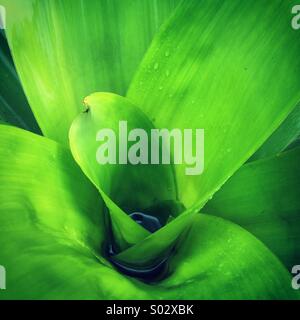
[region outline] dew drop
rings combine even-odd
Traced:
[[[160,65],[156,62],[154,65],[154,70],[158,70],[159,66]]]
[[[189,284],[195,282],[195,280],[193,279],[189,279],[185,281],[185,284]]]
[[[168,49],[165,53],[165,56],[168,57],[170,56],[170,51]]]

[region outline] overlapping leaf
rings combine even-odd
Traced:
[[[254,161],[263,158],[278,154],[289,147],[293,147],[293,146],[297,139],[300,134],[300,103],[294,109],[277,129],[259,149],[255,153],[248,161]]]
[[[205,128],[205,172],[200,176],[186,176],[184,165],[175,166],[180,200],[188,207],[193,207],[186,212],[196,212],[220,187],[250,156],[282,122],[300,99],[299,93],[300,81],[296,70],[300,71],[300,63],[293,63],[300,50],[300,43],[292,29],[285,29],[290,18],[288,6],[278,1],[273,1],[266,13],[264,1],[255,1],[252,5],[238,1],[225,2],[192,1],[179,5],[173,16],[153,42],[132,84],[128,94],[129,99],[144,111],[158,128]],[[161,243],[168,243],[165,237],[157,233],[119,255],[131,262],[146,245],[149,254],[145,256],[145,264],[150,258],[154,260],[161,255]],[[174,227],[174,221],[163,229],[166,234]],[[277,38],[285,30],[287,36],[279,43]],[[276,76],[276,83],[270,83],[270,79]],[[223,27],[225,21],[231,23],[227,28]],[[287,48],[290,41],[292,45]]]
[[[223,187],[203,209],[203,212],[217,215],[232,221],[242,226],[253,234],[267,245],[285,264],[290,269],[299,262],[300,238],[300,188],[299,184],[300,178],[300,171],[299,167],[300,155],[300,149],[297,148],[277,156],[258,161],[253,162],[243,166]]]
[[[57,1],[47,0],[3,0],[7,14],[7,33],[10,46],[23,86],[34,114],[44,135],[62,143],[68,144],[68,133],[71,122],[80,111],[82,99],[94,91],[110,91],[124,95],[131,78],[151,40],[153,35],[161,24],[173,10],[179,0],[162,0],[158,1],[148,0],[137,1],[127,0],[98,1],[64,0]]]
[[[111,267],[99,254],[104,243],[105,235],[103,227],[102,204],[95,189],[91,186],[72,160],[69,151],[46,139],[18,129],[1,125],[0,130],[3,147],[0,152],[1,178],[0,191],[0,262],[7,267],[7,289],[0,292],[0,299],[128,299],[217,298],[245,298],[249,299],[262,298],[297,298],[297,292],[290,289],[290,278],[287,272],[278,261],[259,241],[242,229],[219,218],[204,216],[195,217],[192,228],[187,236],[182,240],[169,265],[169,276],[158,285],[150,285],[122,275]]]
[[[128,93],[128,97],[147,114],[157,127],[178,128],[204,128],[206,132],[206,170],[201,177],[185,177],[184,166],[176,168],[180,199],[191,208],[159,231],[121,253],[119,257],[138,265],[138,255],[142,266],[164,254],[181,234],[176,227],[188,216],[192,226],[178,243],[170,260],[168,277],[156,286],[150,285],[122,276],[97,254],[104,243],[102,204],[95,191],[73,164],[68,151],[46,140],[22,133],[6,126],[0,129],[5,148],[1,150],[1,181],[5,190],[0,201],[2,241],[12,240],[0,254],[3,261],[12,270],[11,289],[4,293],[4,297],[55,297],[59,287],[59,297],[122,298],[297,298],[297,292],[291,290],[289,275],[277,259],[257,240],[243,229],[215,217],[194,214],[224,182],[255,152],[287,116],[299,100],[299,77],[300,63],[297,59],[300,47],[297,34],[290,28],[290,5],[279,1],[256,1],[249,3],[238,1],[190,1],[182,4],[154,41]],[[137,51],[132,50],[131,32],[139,23],[127,24],[129,31],[125,29],[126,46],[119,46],[125,61],[118,62],[112,50],[120,35],[110,37],[107,43],[106,31],[120,29],[110,21],[107,26],[94,28],[100,14],[103,19],[116,8],[118,21],[134,18],[138,6],[144,6],[147,2],[132,5],[127,12],[121,4],[91,1],[88,6],[82,2],[56,2],[31,0],[26,3],[16,0],[7,2],[8,11],[17,8],[9,26],[9,39],[25,89],[43,132],[49,136],[65,143],[68,127],[80,107],[79,100],[91,92],[108,89],[123,93],[146,45],[139,43]],[[33,70],[26,67],[26,61],[35,61]],[[108,60],[97,60],[99,50],[104,57]],[[146,12],[137,19],[144,23]],[[128,62],[133,51],[134,57],[132,64]],[[80,24],[79,37],[74,31]],[[107,67],[115,60],[117,66]],[[32,280],[31,273],[39,274]],[[150,12],[157,7],[150,5]],[[152,20],[146,26],[154,26]]]
[[[187,208],[193,204],[200,208],[220,187],[262,144],[288,115],[300,99],[299,91],[300,85],[299,75],[300,69],[300,62],[298,58],[300,50],[300,43],[298,35],[290,26],[290,4],[280,1],[255,1],[247,2],[235,0],[231,1],[195,1],[183,2],[169,22],[154,40],[128,92],[128,98],[145,112],[149,118],[154,119],[154,126],[161,128],[205,128],[205,169],[201,176],[185,176],[184,166],[177,166],[177,177],[179,197]]]

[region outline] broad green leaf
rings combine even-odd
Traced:
[[[0,237],[1,249],[0,254],[1,264],[5,266],[7,273],[7,281],[6,290],[0,290],[0,300],[9,299],[27,299],[34,300],[57,299],[61,300],[76,299],[92,299],[99,300],[119,298],[132,299],[136,298],[147,299],[150,295],[144,285],[137,286],[136,281],[125,277],[98,259],[91,249],[74,240],[69,238],[68,233],[48,231],[37,227],[29,220],[25,227],[14,223],[15,230],[3,231],[0,225],[1,233]]]
[[[105,230],[103,224],[103,203],[97,191],[84,175],[75,163],[69,150],[48,139],[11,126],[0,125],[1,148],[0,153],[0,218],[1,238],[8,246],[9,240],[3,236],[2,232],[18,233],[18,229],[26,230],[31,225],[33,233],[40,228],[49,233],[64,233],[69,239],[98,251],[99,243],[105,238]],[[4,243],[2,242],[0,251],[3,251]],[[9,251],[10,255],[15,255],[15,251]]]
[[[272,135],[268,139],[255,153],[248,161],[253,161],[271,156],[281,152],[291,145],[297,138],[300,133],[300,103],[299,103]]]
[[[145,112],[157,128],[187,128],[191,129],[205,128],[205,168],[202,176],[185,176],[185,166],[175,166],[178,186],[179,198],[186,207],[194,206],[199,209],[222,185],[263,143],[281,123],[300,100],[300,62],[299,58],[300,48],[299,34],[290,27],[291,16],[290,9],[293,2],[257,0],[249,2],[236,0],[228,1],[204,1],[192,0],[183,2],[177,8],[173,16],[154,39],[130,87],[127,97]]]
[[[83,246],[63,233],[48,232],[43,228],[38,228],[28,214],[26,223],[21,224],[15,219],[11,229],[1,230],[0,239],[1,247],[0,256],[1,262],[7,267],[7,290],[0,290],[0,299],[295,299],[299,298],[297,291],[293,290],[290,285],[291,280],[288,273],[279,262],[263,245],[247,232],[237,226],[214,217],[198,215],[189,234],[182,242],[169,266],[169,277],[157,284],[147,284],[121,274],[97,259],[89,248]],[[8,217],[11,211],[2,211],[2,216]],[[33,212],[33,217],[38,212]]]
[[[3,0],[7,13],[7,33],[10,46],[22,83],[32,109],[44,135],[67,145],[68,130],[72,121],[79,112],[82,100],[88,95],[96,91],[110,91],[120,94],[124,94],[133,74],[150,42],[154,33],[173,10],[178,0],[144,0],[140,1],[124,0],[91,0],[87,1],[75,0],[25,0]]]
[[[143,113],[126,99],[118,95],[107,93],[96,93],[84,99],[87,109],[78,116],[72,124],[69,135],[71,151],[75,159],[85,173],[99,190],[110,211],[114,233],[118,240],[118,244],[122,250],[146,237],[149,233],[124,213],[142,212],[150,207],[165,201],[176,200],[176,188],[173,171],[171,165],[150,165],[150,142],[147,138],[151,136],[152,123]],[[147,135],[143,141],[132,133],[134,129],[142,130]],[[159,212],[152,213],[162,220]],[[130,159],[137,160],[136,164],[132,164]],[[132,151],[135,146],[138,146],[138,150]],[[147,154],[142,153],[143,146]]]
[[[199,214],[195,216],[190,232],[179,245],[169,267],[170,276],[159,284],[163,288],[168,287],[171,292],[164,297],[183,299],[188,298],[207,299],[299,299],[299,293],[291,288],[291,275],[282,266],[280,262],[270,252],[264,245],[243,229],[222,219]],[[175,296],[173,292],[175,288],[177,292]]]
[[[214,196],[212,200],[208,202],[202,210],[206,213],[217,215],[232,221],[240,225],[249,231],[268,246],[285,264],[289,269],[294,265],[299,263],[300,253],[300,188],[299,184],[300,178],[300,171],[299,167],[300,155],[300,147],[274,157],[252,162],[241,167]]]
[[[130,282],[112,269],[104,266],[109,264],[101,256],[102,247],[105,243],[106,237],[103,221],[103,204],[97,191],[84,175],[75,163],[69,150],[47,139],[16,128],[0,125],[0,132],[1,139],[0,162],[0,264],[6,267],[7,275],[7,290],[0,290],[0,299],[37,299],[50,298],[54,299],[89,298],[109,298],[111,294],[103,287],[118,284],[122,293],[122,283]],[[108,281],[110,273],[115,276]]]
[[[32,113],[25,97],[17,75],[14,66],[9,50],[7,42],[4,34],[0,29],[0,119],[13,125],[38,133],[40,133],[40,131]]]

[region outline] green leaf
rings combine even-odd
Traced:
[[[214,195],[213,199],[206,204],[202,211],[223,217],[240,225],[249,231],[268,246],[285,264],[289,269],[294,265],[299,263],[300,253],[300,188],[299,184],[300,178],[299,162],[300,158],[300,147],[271,158],[270,158],[249,163],[241,167],[226,183],[219,192]]]
[[[162,287],[167,287],[170,293],[163,297],[182,299],[252,299],[299,299],[299,293],[291,288],[291,276],[282,266],[280,262],[270,252],[264,245],[243,229],[220,218],[198,214],[194,219],[190,232],[179,245],[169,267],[170,275],[166,280],[158,284]],[[175,295],[173,289],[177,291]]]
[[[252,155],[281,123],[300,100],[300,62],[299,58],[300,47],[299,34],[290,27],[291,14],[290,12],[291,2],[258,0],[249,2],[236,0],[228,1],[204,1],[193,0],[181,2],[172,17],[155,38],[136,75],[127,95],[130,100],[144,111],[157,128],[205,128],[205,167],[202,176],[185,176],[185,166],[175,166],[180,201],[187,207],[194,206],[199,209],[246,160]]]
[[[4,33],[0,29],[0,119],[11,124],[36,133],[40,133],[40,130],[31,111],[16,73]]]
[[[87,1],[75,0],[44,1],[34,0],[3,0],[7,13],[7,33],[10,46],[22,83],[32,109],[44,135],[67,145],[68,130],[72,121],[80,110],[81,101],[88,95],[96,91],[110,91],[120,94],[124,94],[131,78],[154,34],[161,24],[169,15],[179,0],[145,0],[141,1],[123,0],[91,0]]]
[[[9,231],[12,235],[20,229],[33,228],[32,232],[41,228],[49,232],[65,233],[69,239],[96,249],[105,236],[105,230],[103,224],[103,203],[97,191],[84,175],[75,163],[69,150],[64,148],[50,140],[11,126],[0,125],[1,148],[0,155],[0,224],[2,232]],[[9,251],[10,255],[15,255],[15,251]],[[2,241],[10,242],[1,237]]]
[[[176,202],[176,184],[174,178],[172,165],[150,164],[150,152],[151,148],[149,139],[153,126],[149,119],[127,99],[111,93],[95,93],[85,99],[86,109],[73,122],[69,133],[71,151],[76,161],[86,175],[98,189],[108,208],[110,213],[115,246],[117,251],[122,253],[115,256],[113,260],[135,268],[151,268],[169,255],[178,239],[190,224],[193,216],[189,211],[183,214],[155,233],[151,234],[125,214],[136,212],[143,212],[150,207],[159,207],[159,203]],[[134,129],[142,129],[147,135],[147,146],[144,141],[142,146],[146,146],[147,152],[146,159],[148,164],[130,164],[129,160],[131,149],[142,141],[135,137],[133,141],[127,141]],[[99,163],[98,155],[99,151],[105,145],[105,160],[112,163]],[[163,226],[166,222],[165,212],[155,212],[151,213],[159,218]],[[126,121],[126,133],[120,126],[120,121]],[[120,164],[121,158],[126,159],[127,164]],[[108,135],[107,130],[113,133],[113,137],[103,136]],[[99,135],[100,131],[103,133],[100,143]]]
[[[104,265],[110,265],[100,256],[106,235],[103,220],[103,203],[97,191],[84,175],[75,163],[69,150],[64,148],[50,140],[13,127],[1,125],[0,130],[1,141],[0,164],[0,264],[5,266],[7,274],[7,290],[0,290],[0,299],[22,299],[26,298],[35,299],[50,298],[54,299],[89,298],[109,298],[110,294],[103,289],[102,285],[112,285],[112,282],[107,282],[107,277],[113,272],[115,281],[119,283],[126,282],[121,275]]]
[[[149,233],[124,213],[143,212],[150,207],[166,201],[176,200],[176,186],[171,165],[154,165],[138,163],[146,160],[149,164],[150,150],[150,143],[147,138],[151,135],[152,124],[143,113],[125,98],[114,94],[106,93],[95,93],[85,99],[86,109],[73,122],[70,131],[70,145],[73,156],[84,172],[99,190],[110,212],[115,236],[121,250],[144,239]],[[136,158],[137,163],[132,165],[129,161],[131,149],[137,145],[146,147],[147,153],[143,159]],[[146,141],[142,141],[137,137],[131,136],[133,129],[142,129],[147,134]],[[160,212],[153,212],[160,219],[162,224],[166,222],[166,218],[162,216]],[[108,136],[107,130],[114,136]],[[135,141],[128,141],[130,136]]]
[[[149,269],[154,268],[172,255],[176,244],[181,241],[193,222],[193,219],[196,213],[192,210],[188,210],[159,230],[122,252],[112,257],[112,260],[120,264],[130,268],[134,268],[138,270]]]
[[[48,231],[37,227],[29,221],[25,227],[14,225],[15,230],[1,231],[0,239],[1,247],[0,256],[1,264],[5,266],[7,279],[6,290],[0,290],[0,300],[9,299],[24,299],[37,300],[52,299],[56,300],[81,299],[93,299],[97,300],[111,299],[119,297],[129,298],[133,299],[135,293],[141,298],[149,298],[148,292],[137,287],[134,281],[126,278],[101,261],[95,255],[91,249],[69,238],[68,233]]]
[[[4,230],[1,225],[0,241],[1,245],[0,258],[7,271],[7,290],[0,290],[0,299],[213,299],[295,299],[299,298],[298,292],[292,289],[290,276],[280,263],[263,245],[247,232],[235,225],[214,217],[198,215],[189,234],[182,242],[169,266],[170,276],[158,284],[147,284],[132,278],[124,276],[96,258],[90,249],[69,238],[68,234],[51,232],[36,227],[28,214],[27,223],[19,224],[18,220],[14,220],[13,228]],[[6,217],[12,212],[4,211],[0,213]],[[4,208],[1,202],[0,207]]]
[[[248,161],[253,161],[275,155],[281,152],[291,145],[297,138],[300,134],[300,103],[299,103],[272,135],[268,139],[255,153]]]

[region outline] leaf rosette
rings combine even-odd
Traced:
[[[129,299],[135,298],[146,299],[296,299],[300,296],[291,287],[290,267],[299,261],[299,149],[296,142],[299,135],[300,67],[299,55],[300,47],[299,36],[291,26],[291,11],[294,1],[201,1],[95,1],[10,0],[3,1],[8,15],[6,35],[18,75],[36,122],[28,108],[3,37],[0,46],[6,54],[0,65],[10,86],[8,91],[1,83],[0,100],[1,120],[23,128],[0,124],[1,149],[0,154],[0,262],[9,270],[7,291],[0,292],[0,298]],[[155,128],[205,129],[205,169],[201,175],[186,175],[184,165],[135,165],[129,164],[101,165],[95,160],[99,144],[96,138],[99,129],[110,128],[117,132],[121,120],[126,120],[129,128],[142,128],[146,133]],[[149,231],[149,224],[159,222],[160,228]],[[43,137],[23,129],[39,133],[38,125]]]

